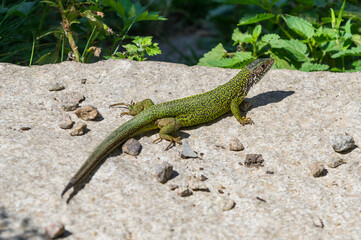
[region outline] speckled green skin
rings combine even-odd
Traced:
[[[175,138],[170,135],[182,127],[192,126],[213,120],[231,110],[236,119],[242,124],[247,123],[247,119],[242,118],[239,109],[239,104],[243,101],[251,87],[261,79],[273,65],[273,58],[256,60],[245,67],[233,78],[228,82],[208,92],[155,105],[148,99],[134,105],[128,105],[130,115],[136,115],[131,119],[119,127],[102,142],[87,159],[63,191],[62,196],[69,189],[74,186],[74,193],[86,179],[106,156],[117,148],[121,144],[131,137],[146,131],[153,129],[160,128],[160,139],[165,139],[172,142],[179,142],[179,138]]]

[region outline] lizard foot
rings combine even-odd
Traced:
[[[130,104],[124,103],[116,103],[109,106],[109,107],[120,106],[118,105],[122,106],[126,106],[124,108],[128,109],[128,111],[123,112],[119,115],[121,116],[126,115],[134,115],[133,110],[134,107],[137,103],[132,100],[131,99],[131,103]]]
[[[169,150],[174,143],[178,143],[178,144],[182,145],[181,138],[182,137],[174,137],[167,135],[170,137],[168,138],[164,138],[160,137],[154,140],[153,143],[158,143],[162,141],[164,139],[169,141],[170,142],[168,146],[165,149],[165,151]]]
[[[253,120],[252,119],[247,117],[248,118],[245,117],[243,117],[239,120],[238,121],[239,123],[244,126],[244,125],[249,124],[254,124]]]

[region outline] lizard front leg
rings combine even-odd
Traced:
[[[164,139],[170,142],[170,143],[166,148],[165,150],[167,150],[175,143],[182,144],[181,142],[181,138],[179,137],[174,137],[169,134],[171,134],[176,132],[181,126],[181,124],[179,120],[175,118],[161,118],[163,119],[158,119],[155,123],[160,129],[159,134],[159,138],[153,141],[155,142],[159,142]]]
[[[241,125],[249,124],[253,124],[253,122],[250,118],[242,117],[241,114],[239,107],[239,104],[244,100],[245,96],[241,96],[232,100],[230,105],[231,111],[232,112],[234,116]]]
[[[146,99],[142,101],[137,103],[136,103],[132,101],[131,102],[130,104],[122,103],[118,103],[110,105],[110,107],[121,105],[122,105],[129,110],[126,112],[121,113],[121,117],[123,115],[130,115],[134,116],[138,114],[147,108],[148,108],[154,105],[153,101],[149,99]]]

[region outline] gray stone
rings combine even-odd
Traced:
[[[198,156],[196,152],[194,152],[190,146],[189,141],[187,139],[183,139],[182,142],[182,151],[181,156],[183,159],[190,158],[198,158]]]
[[[243,145],[238,138],[234,138],[234,140],[233,138],[229,145],[229,149],[232,151],[240,151],[244,150],[244,146]]]
[[[351,135],[345,134],[340,134],[335,136],[331,139],[331,143],[333,148],[336,152],[343,152],[353,148],[355,146],[355,142]]]
[[[322,175],[321,174],[325,171],[325,167],[324,164],[316,162],[312,164],[311,164],[309,168],[311,172],[311,173],[314,177],[318,177]]]
[[[81,94],[77,92],[67,92],[60,96],[61,108],[65,111],[72,111],[78,108],[80,102],[81,102],[85,99],[84,95]]]
[[[327,164],[327,166],[331,168],[335,168],[341,165],[346,163],[344,159],[337,157],[332,157],[332,158]]]
[[[66,115],[61,115],[63,116],[59,119],[58,126],[63,129],[68,129],[72,128],[72,127],[74,123],[71,118],[69,114],[64,114]]]
[[[87,126],[87,124],[81,121],[77,121],[79,122],[76,122],[71,130],[70,135],[73,136],[80,136],[85,134]]]
[[[58,82],[50,84],[48,89],[50,90],[48,91],[59,91],[65,89],[65,85],[64,87],[63,83]]]
[[[96,107],[88,105],[90,106],[84,106],[77,109],[74,112],[77,116],[83,120],[87,121],[92,120],[94,120],[100,115]]]
[[[262,167],[264,164],[264,160],[262,154],[247,154],[245,159],[244,164],[246,167]]]
[[[170,178],[173,172],[173,166],[167,162],[163,162],[163,163],[157,166],[156,165],[155,171],[155,175],[158,181],[162,183],[163,183],[167,182]]]
[[[139,141],[133,138],[132,138],[128,140],[122,145],[122,150],[123,152],[133,156],[138,156],[142,148],[142,146],[139,142]]]
[[[189,182],[189,187],[194,191],[202,191],[209,192],[209,189],[204,182],[199,180],[200,179],[194,178]]]
[[[313,218],[313,224],[315,227],[324,228],[324,225],[322,219],[320,219],[320,218],[316,216],[316,217]]]
[[[178,195],[181,197],[187,197],[192,195],[194,193],[187,187],[179,187],[177,190]]]
[[[235,204],[234,200],[227,198],[223,198],[221,201],[221,205],[222,211],[228,211],[234,208],[234,207],[236,203]]]
[[[65,233],[65,226],[60,222],[53,222],[51,223],[45,227],[45,231],[47,235],[48,236],[52,239],[59,237]]]
[[[308,169],[315,159],[325,163],[333,152],[328,136],[333,136],[340,130],[351,133],[356,143],[361,143],[361,73],[304,72],[288,70],[272,70],[247,94],[253,106],[247,113],[247,117],[251,117],[255,124],[241,126],[230,113],[208,124],[181,129],[179,136],[192,138],[192,147],[203,153],[202,159],[183,159],[179,157],[182,147],[178,145],[164,152],[168,142],[153,144],[158,135],[156,130],[140,135],[139,140],[143,147],[137,158],[117,151],[108,157],[89,181],[68,204],[60,197],[61,191],[87,158],[94,148],[119,126],[133,117],[126,115],[119,117],[123,109],[109,108],[111,103],[137,101],[149,98],[158,103],[201,93],[210,90],[230,80],[240,70],[201,67],[159,62],[137,62],[122,60],[110,60],[89,64],[70,62],[40,66],[23,67],[0,62],[0,201],[8,211],[22,218],[30,217],[39,228],[43,229],[51,219],[59,219],[71,233],[66,239],[128,239],[130,232],[132,239],[287,239],[359,239],[361,231],[360,200],[360,164],[361,148],[356,148],[347,153],[348,165],[334,170],[322,178],[313,178]],[[85,136],[71,137],[57,126],[57,121],[63,112],[57,99],[66,92],[82,92],[87,98],[82,104],[96,106],[103,116],[103,120],[87,122],[91,130]],[[153,178],[155,161],[162,162],[171,159],[177,173],[171,183],[179,185],[201,171],[209,179],[205,182],[211,191],[207,193],[195,193],[193,197],[181,198]],[[272,175],[239,165],[247,153],[261,153],[267,162],[266,167],[276,173]],[[230,152],[215,146],[216,142],[225,144],[236,135],[247,148],[247,152]],[[228,197],[237,203],[237,208],[223,213],[218,201],[219,197]],[[47,87],[49,83],[62,79],[66,85],[66,91],[50,92]],[[313,216],[319,216],[326,225],[323,229],[313,226]],[[31,131],[19,131],[20,126],[31,126]],[[224,195],[218,192],[218,184],[225,186]],[[265,197],[268,203],[255,200],[256,196]],[[85,77],[88,82],[83,86],[79,81]]]

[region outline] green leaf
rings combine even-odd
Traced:
[[[154,56],[162,53],[158,46],[158,43],[154,43],[153,46],[146,48],[146,51],[149,56]]]
[[[261,25],[257,25],[253,30],[252,36],[253,36],[254,41],[257,41],[258,38],[261,33],[262,29]]]
[[[232,35],[232,39],[234,42],[233,46],[234,45],[241,43],[248,43],[252,42],[252,35],[248,34],[244,34],[240,32],[238,28],[235,28],[235,29]]]
[[[355,68],[356,71],[361,71],[361,66],[358,66],[356,67]]]
[[[285,56],[279,55],[274,52],[271,52],[270,56],[274,59],[274,66],[278,69],[296,69],[295,67],[288,62],[285,58]]]
[[[331,7],[330,9],[331,13],[331,25],[334,30],[336,25],[336,20],[334,11]]]
[[[108,31],[109,27],[104,23],[98,19],[99,17],[94,14],[91,10],[85,10],[85,11],[80,13],[81,16],[88,19],[89,24],[92,26],[93,29],[95,26],[98,31],[102,31],[106,33],[107,34],[111,33]],[[78,23],[78,21],[74,21],[71,23]]]
[[[352,42],[356,44],[357,46],[361,46],[361,35],[356,34],[352,35],[352,39],[351,37]]]
[[[313,27],[311,23],[310,23],[304,19],[297,17],[289,15],[285,16],[282,16],[286,23],[288,27],[298,34],[299,35],[308,40],[308,39],[312,38],[315,33],[314,27]]]
[[[251,52],[238,52],[231,58],[227,58],[217,59],[212,62],[212,66],[217,67],[227,68],[231,68],[238,69],[244,66],[253,60],[254,60],[254,57],[253,57]]]
[[[302,62],[306,61],[308,59],[307,46],[307,45],[298,40],[293,39],[289,40],[284,40],[280,39],[282,40],[278,40],[270,42],[271,47],[280,49],[278,48],[284,49],[290,53],[292,54],[290,56],[296,59],[297,61]]]
[[[337,53],[332,55],[331,58],[337,58],[345,56],[361,56],[361,46],[357,46],[347,50],[340,51]]]
[[[160,17],[158,12],[150,12],[146,11],[142,13],[137,17],[137,21],[141,21],[156,20],[166,20],[168,19],[162,16],[161,15]]]
[[[150,36],[145,37],[141,37],[137,36],[133,41],[133,43],[135,43],[138,47],[142,47],[147,46],[152,44],[152,37]]]
[[[281,38],[280,37],[278,34],[268,34],[264,35],[261,39],[261,41],[267,42],[269,43],[273,41],[275,41]]]
[[[339,12],[338,17],[336,23],[336,29],[338,30],[342,21],[342,16],[344,11],[346,0],[344,0],[343,4]]]
[[[39,1],[27,2],[25,1],[18,6],[14,12],[14,15],[26,17],[27,16],[35,9],[38,2]]]
[[[126,10],[126,7],[129,5],[131,5],[131,1],[129,0],[120,1],[114,0],[104,0],[103,3],[105,6],[109,6],[118,13],[121,17],[124,23],[128,20],[128,19],[125,14]],[[130,10],[130,6],[129,7]]]
[[[125,44],[127,45],[123,45],[123,46],[129,54],[130,55],[132,55],[138,52],[138,47],[136,45],[132,44]]]
[[[237,62],[238,63],[243,65],[243,66],[239,66],[239,68],[242,67],[250,62],[251,61],[255,60],[255,59],[251,52],[237,52],[233,57]]]
[[[205,66],[213,66],[212,63],[213,61],[222,59],[222,58],[227,56],[227,51],[224,49],[222,44],[220,42],[217,46],[203,56],[199,61],[198,65]]]
[[[329,28],[325,28],[322,26],[319,28],[318,28],[314,36],[313,36],[315,40],[318,44],[325,42],[328,42],[332,40],[336,39],[337,35],[337,34],[333,29]]]
[[[351,65],[355,67],[361,66],[361,58],[360,60],[354,61]]]
[[[305,62],[305,64],[304,62],[299,70],[302,71],[308,72],[315,71],[325,71],[330,68],[329,67],[328,65],[320,64],[315,64],[307,62]]]
[[[339,46],[335,40],[330,41],[326,42],[325,42],[321,44],[320,43],[320,47],[324,52],[328,53],[326,52],[332,52],[339,51]]]
[[[204,55],[199,61],[198,65],[205,66],[213,67],[232,68],[241,68],[252,60],[254,60],[254,57],[253,57],[251,52],[238,52],[234,54],[228,54],[226,50],[224,49],[222,44],[220,43],[214,48],[209,52]]]
[[[237,26],[244,25],[252,24],[255,23],[269,19],[273,18],[275,15],[271,13],[261,13],[263,14],[258,14],[255,16],[246,16],[240,19],[240,20]]]

